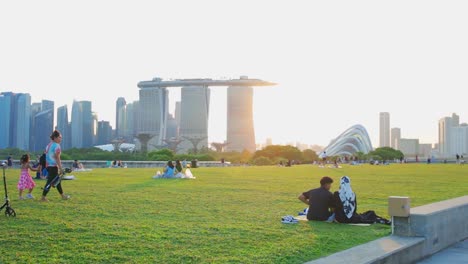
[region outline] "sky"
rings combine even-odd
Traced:
[[[468,122],[467,94],[468,80],[468,2],[464,1],[247,1],[177,1],[87,1],[19,1],[0,1],[0,92],[9,91],[31,93],[33,103],[45,99],[54,100],[56,107],[67,104],[70,112],[73,100],[91,100],[99,119],[115,122],[115,102],[119,96],[130,102],[138,99],[138,82],[158,77],[165,79],[186,78],[237,78],[242,75],[274,82],[279,85],[254,88],[254,121],[257,143],[263,143],[269,136],[277,145],[295,141],[324,146],[353,124],[361,124],[367,128],[375,148],[379,143],[379,112],[390,112],[391,127],[401,127],[403,138],[419,138],[422,143],[437,143],[439,119],[457,112],[462,122]],[[226,87],[212,87],[209,123],[209,142],[226,140]],[[170,112],[174,112],[174,102],[180,98],[180,89],[176,88],[170,94],[171,107]]]

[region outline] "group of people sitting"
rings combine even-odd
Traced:
[[[299,195],[298,199],[308,205],[307,218],[309,220],[336,222],[343,223],[362,223],[367,224],[378,223],[390,225],[391,221],[378,216],[374,211],[369,211],[359,214],[357,211],[357,198],[351,187],[351,179],[347,176],[341,177],[339,191],[337,191],[333,194],[329,191],[334,180],[326,176],[320,180],[321,187],[307,191]]]
[[[182,178],[195,179],[190,169],[190,164],[187,164],[186,167],[185,171],[183,171],[183,167],[184,167],[180,161],[181,160],[177,160],[175,166],[172,161],[168,161],[167,164],[162,173],[159,171],[157,171],[156,175],[153,176],[154,179],[161,178]]]

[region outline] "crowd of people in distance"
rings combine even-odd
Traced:
[[[168,161],[162,173],[159,171],[156,172],[156,175],[153,176],[154,179],[165,178],[178,178],[191,179],[195,179],[195,178],[190,169],[190,164],[186,164],[186,162],[182,163],[178,159],[175,164],[175,166],[172,161]],[[185,170],[184,172],[184,168],[185,166]]]

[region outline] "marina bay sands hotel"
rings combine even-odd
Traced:
[[[179,79],[166,81],[158,78],[148,81],[142,81],[138,83],[139,90],[139,104],[140,108],[139,115],[139,132],[153,135],[148,145],[148,151],[158,146],[163,146],[171,142],[166,136],[168,117],[168,96],[170,87],[181,87],[180,113],[175,113],[179,120],[179,138],[171,140],[178,143],[177,148],[179,152],[186,152],[190,149],[208,147],[208,124],[210,100],[210,87],[227,86],[227,126],[226,151],[240,151],[247,150],[253,153],[256,149],[253,116],[253,86],[271,86],[277,84],[257,79],[250,79],[244,75],[237,79],[224,80],[202,79]]]

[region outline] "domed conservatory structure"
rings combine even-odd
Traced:
[[[368,134],[366,129],[361,125],[354,125],[346,130],[330,143],[325,149],[326,155],[329,156],[352,156],[357,152],[361,152],[366,154],[373,150],[372,146],[371,141]]]

